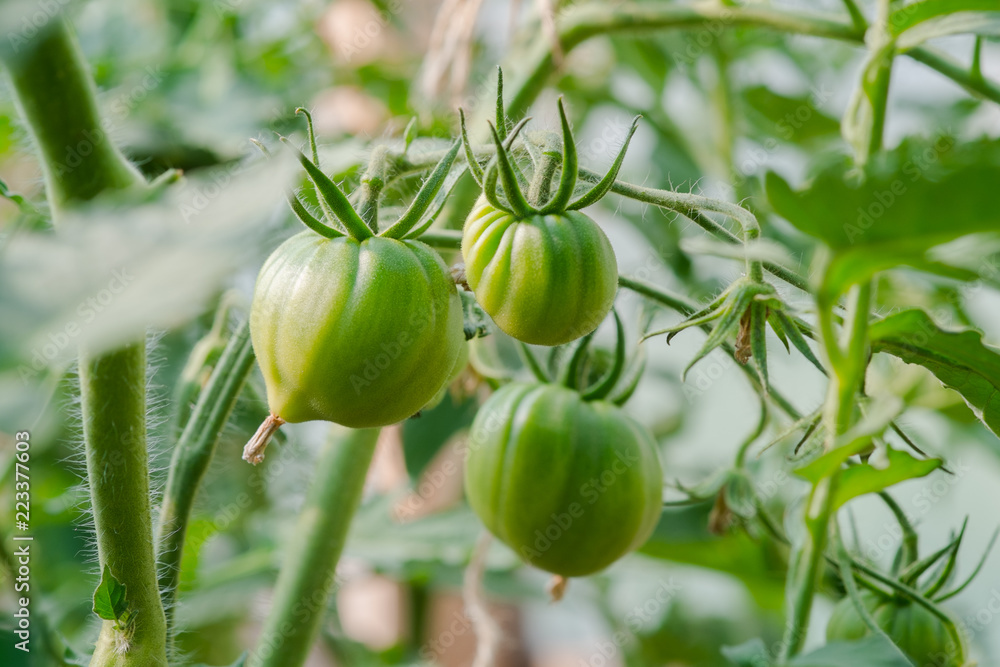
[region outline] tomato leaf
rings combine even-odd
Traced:
[[[861,452],[870,445],[874,436],[880,435],[899,414],[903,406],[899,399],[892,397],[874,403],[866,415],[845,433],[838,437],[834,447],[826,453],[794,471],[796,475],[816,484],[822,479],[831,475],[837,470],[851,457]]]
[[[871,325],[870,334],[873,351],[889,353],[908,363],[921,365],[931,371],[945,386],[958,392],[980,420],[996,434],[1000,436],[1000,349],[983,344],[981,332],[973,330],[950,331],[940,328],[923,310],[913,309],[894,314]]]
[[[934,144],[911,142],[871,159],[860,181],[846,160],[823,169],[810,183],[796,190],[773,171],[766,176],[767,196],[775,211],[804,233],[820,239],[834,251],[823,284],[834,294],[842,293],[849,285],[866,280],[879,271],[903,265],[960,279],[974,279],[972,272],[946,265],[927,254],[930,249],[969,234],[996,231],[1000,216],[992,190],[1000,178],[1000,167],[995,158],[996,146],[991,142],[955,145],[951,139],[941,138]]]
[[[787,663],[787,667],[857,667],[861,665],[868,667],[912,667],[913,663],[895,646],[886,638],[879,636],[871,636],[860,640],[847,642],[841,641],[833,641],[807,654],[795,657]]]
[[[111,572],[110,567],[106,564],[104,568],[101,581],[93,596],[93,611],[102,619],[113,621],[118,621],[128,611],[128,605],[126,597],[126,586],[117,580]]]
[[[921,23],[947,15],[961,12],[980,11],[984,12],[997,10],[997,4],[995,0],[920,0],[901,6],[893,11],[890,17],[890,30],[894,35],[898,35]]]
[[[883,490],[897,483],[910,479],[925,476],[942,465],[942,459],[918,459],[906,452],[887,447],[886,452],[888,459],[888,466],[884,468],[877,468],[869,464],[864,464],[850,467],[841,473],[834,500],[834,509],[839,508],[848,501],[858,496]]]

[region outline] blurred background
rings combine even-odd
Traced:
[[[413,116],[428,147],[455,133],[458,108],[491,107],[498,63],[514,72],[527,45],[548,38],[541,2],[402,0],[269,1],[259,0],[92,0],[68,9],[96,78],[109,134],[151,178],[172,167],[185,171],[193,197],[252,153],[251,137],[273,145],[276,132],[305,142],[297,105],[312,109],[326,170],[350,179],[374,142],[397,141]],[[766,211],[759,178],[769,168],[798,183],[829,156],[845,153],[838,125],[864,55],[855,45],[721,25],[715,29],[593,38],[567,55],[530,112],[536,127],[557,128],[555,97],[564,95],[577,133],[581,163],[595,170],[608,168],[637,112],[644,116],[621,173],[626,180],[744,202],[762,217],[766,234],[787,244],[807,273],[815,244]],[[596,577],[572,581],[562,602],[550,603],[544,573],[523,566],[501,545],[492,545],[485,580],[490,609],[504,630],[497,667],[725,666],[720,647],[762,636],[769,644],[781,636],[786,551],[772,541],[736,525],[709,532],[712,500],[668,510],[648,545]],[[400,426],[384,430],[310,666],[470,665],[476,642],[462,599],[462,574],[482,527],[464,503],[460,470],[465,432],[488,389],[481,376],[509,377],[520,372],[512,346],[500,334],[476,341],[473,362],[440,406]],[[266,413],[262,380],[253,375],[202,487],[184,556],[178,618],[181,650],[191,664],[228,665],[253,644],[269,606],[271,589],[328,424],[291,425],[258,469],[241,462],[240,449]],[[71,351],[48,355],[42,339],[0,370],[0,536],[10,534],[14,431],[32,431],[36,602],[73,645],[86,649],[98,631],[90,600],[99,578],[87,507]],[[150,333],[154,485],[162,485],[173,439],[174,389],[195,344],[210,332],[220,299],[244,313],[260,262],[299,225],[272,192],[243,202],[268,212],[253,234],[218,251],[222,269],[207,277],[174,260],[199,256],[168,239],[150,251],[160,270],[156,280],[141,278],[102,315],[108,331],[139,308],[156,311],[161,328]],[[970,573],[998,522],[1000,445],[956,396],[918,368],[876,359],[868,382],[891,385],[911,406],[902,422],[927,452],[945,457],[954,474],[939,472],[896,488],[894,496],[918,524],[924,552],[935,550],[969,517],[958,577]],[[691,330],[667,347],[660,338],[645,343],[650,366],[627,410],[656,433],[672,500],[731,465],[734,453],[756,424],[760,403],[733,361],[717,351],[679,382],[680,372],[704,338]],[[705,299],[739,276],[739,263],[691,253],[703,233],[687,220],[611,196],[591,211],[615,245],[621,272]],[[886,138],[891,147],[909,135],[998,139],[1000,111],[919,64],[899,57],[894,72]],[[877,292],[882,310],[909,305],[927,307],[941,323],[978,325],[991,343],[1000,342],[1000,299],[988,280],[968,288],[900,271],[882,279]],[[46,227],[40,169],[8,93],[0,87],[0,180],[28,204],[0,198],[0,236]],[[982,665],[1000,664],[1000,626],[990,624],[1000,607],[1000,553],[993,553],[974,585],[948,604],[958,617],[976,623],[974,654]],[[783,458],[795,441],[769,430],[750,455],[758,490],[781,517],[806,487],[784,473]],[[852,503],[861,554],[884,566],[899,544],[894,520],[882,504],[864,497]],[[772,338],[772,381],[804,412],[823,401],[825,379],[798,356],[786,356]],[[77,297],[61,297],[67,276],[54,273],[30,305],[0,304],[4,344],[21,337],[20,318],[77,306]],[[0,587],[0,665],[20,664],[9,640],[12,588],[6,580]],[[634,341],[648,310],[635,295],[623,293],[618,300]],[[983,75],[1000,79],[1000,45],[987,42],[982,55]],[[972,38],[956,37],[935,44],[965,61],[972,53]],[[839,0],[818,0],[797,5],[846,18]],[[832,598],[815,613],[810,645],[819,644]],[[445,224],[459,227],[465,212],[458,204],[444,211]],[[668,327],[677,315],[660,311],[654,321]],[[610,348],[613,332],[602,329],[597,340]],[[35,348],[47,359],[31,365]]]

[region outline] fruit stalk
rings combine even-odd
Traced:
[[[101,567],[107,565],[127,589],[127,601],[134,614],[135,623],[124,633],[109,620],[103,623],[91,665],[148,667],[166,664],[166,625],[157,585],[152,540],[145,416],[145,341],[138,340],[109,352],[80,351],[81,409],[89,484]],[[107,124],[99,118],[93,81],[74,37],[63,19],[56,17],[16,52],[3,54],[17,103],[39,150],[54,222],[58,223],[64,212],[107,191],[146,188],[145,180],[110,141]]]
[[[290,544],[280,571],[270,612],[255,649],[248,658],[247,667],[297,667],[304,664],[326,611],[328,595],[335,589],[335,571],[352,518],[360,502],[366,474],[374,452],[379,429],[348,430],[335,425],[316,466],[316,471],[294,531],[294,542]]]
[[[176,445],[170,466],[156,534],[158,575],[159,587],[162,593],[169,631],[173,618],[173,608],[180,571],[180,565],[191,511],[199,486],[213,455],[221,433],[236,403],[238,397],[253,366],[254,357],[247,323],[243,323],[232,335],[198,400]]]

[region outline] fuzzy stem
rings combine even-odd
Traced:
[[[849,24],[812,12],[802,12],[760,5],[732,7],[719,3],[696,4],[629,3],[612,7],[601,4],[584,5],[567,12],[557,25],[558,43],[564,55],[585,41],[593,37],[625,32],[644,33],[674,29],[705,29],[755,27],[781,32],[821,37],[860,44],[864,43],[865,31],[854,23]],[[533,49],[525,58],[526,64],[511,81],[508,90],[513,91],[507,104],[508,114],[515,119],[524,114],[543,89],[555,70],[550,40],[537,40]],[[908,56],[927,65],[970,91],[1000,104],[1000,86],[976,77],[966,68],[947,56],[926,48],[917,48],[906,52]]]
[[[135,617],[134,627],[126,633],[116,629],[114,622],[103,621],[91,666],[151,667],[166,664],[166,622],[157,587],[152,538],[145,414],[145,341],[139,340],[111,352],[96,354],[83,350],[80,357],[81,406],[87,465],[100,565],[107,566],[126,587],[128,604]],[[109,140],[110,123],[99,119],[93,81],[74,37],[62,19],[54,19],[35,36],[21,53],[5,58],[17,103],[39,150],[54,220],[58,223],[62,213],[107,191],[146,188],[145,180]]]
[[[100,119],[95,98],[95,89],[88,67],[68,26],[62,20],[53,20],[26,46],[25,52],[5,59],[16,96],[18,106],[40,151],[47,192],[54,218],[58,218],[61,211],[74,204],[92,199],[104,191],[126,189],[145,185],[145,180],[120,152],[110,139],[111,122]]]
[[[248,324],[243,323],[231,337],[208,381],[175,448],[171,462],[156,533],[158,552],[159,587],[162,593],[168,628],[172,626],[174,606],[187,527],[195,497],[203,477],[213,455],[221,433],[236,403],[238,397],[253,366],[254,356],[250,340]]]
[[[871,303],[871,282],[856,287],[849,304],[845,333],[848,339],[844,350],[837,342],[833,328],[830,304],[821,305],[819,313],[824,343],[832,366],[824,415],[827,437],[826,449],[830,450],[837,437],[849,430],[854,417],[856,397],[862,386],[869,350],[867,334]],[[814,484],[807,501],[805,523],[807,530],[802,543],[794,546],[788,573],[787,591],[789,611],[779,663],[783,663],[798,654],[804,643],[809,624],[813,599],[828,542],[834,502],[840,475],[838,471]]]
[[[126,586],[129,608],[136,613],[134,632],[130,637],[116,629],[113,622],[104,620],[91,665],[149,667],[166,664],[166,624],[156,580],[152,538],[145,418],[145,345],[140,342],[103,355],[80,354],[80,377],[86,458],[100,565],[109,565],[114,576]]]
[[[310,486],[305,504],[300,512],[293,538],[282,564],[271,609],[255,649],[248,658],[247,667],[299,667],[305,663],[326,610],[328,597],[334,588],[336,566],[343,548],[352,518],[360,502],[367,470],[373,455],[379,429],[350,430],[335,427],[315,467],[316,473]]]

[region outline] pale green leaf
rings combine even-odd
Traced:
[[[906,452],[887,448],[888,465],[880,469],[868,463],[850,467],[841,473],[834,500],[834,509],[838,508],[850,500],[858,496],[883,490],[897,483],[910,479],[925,476],[942,465],[941,459],[918,459]]]

